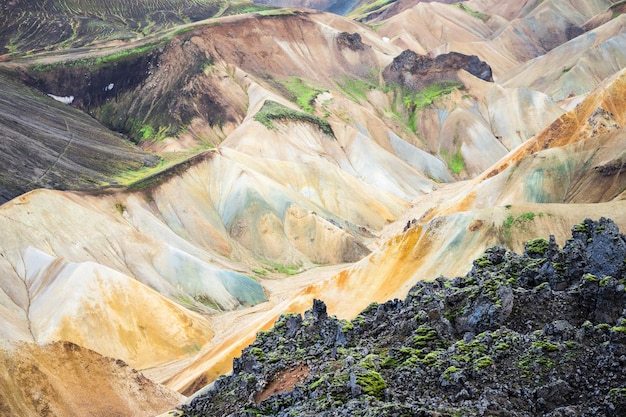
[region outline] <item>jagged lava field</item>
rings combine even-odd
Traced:
[[[0,416],[300,415],[355,416],[451,416],[480,415],[621,416],[626,414],[625,347],[626,211],[626,2],[609,0],[336,1],[332,0],[162,0],[50,1],[13,0],[0,4],[0,361]]]

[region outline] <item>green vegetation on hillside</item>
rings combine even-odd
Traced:
[[[450,94],[456,90],[463,89],[464,85],[457,81],[450,80],[433,83],[416,92],[410,91],[405,87],[396,85],[390,88],[394,91],[394,107],[398,109],[405,114],[407,129],[417,135],[417,121],[418,112],[427,108],[443,97]],[[449,165],[453,165],[458,168],[460,160],[456,154],[450,156]]]
[[[479,19],[483,21],[485,21],[489,19],[488,15],[478,11],[476,11],[470,8],[466,5],[464,3],[460,2],[461,3],[455,3],[452,7],[456,7],[474,17]]]
[[[283,105],[271,100],[267,100],[259,111],[254,117],[255,120],[261,123],[269,129],[275,129],[274,122],[276,120],[304,122],[315,125],[324,133],[334,138],[335,136],[329,123],[325,120],[307,113],[302,112],[291,109]]]
[[[51,0],[46,2],[20,2],[19,7],[4,8],[0,17],[0,53],[23,54],[47,50],[55,50],[88,46],[116,40],[129,40],[138,39],[183,25],[214,17],[245,13],[265,11],[273,8],[244,0],[149,0],[138,2],[129,2],[122,0],[97,1],[93,0]]]
[[[453,92],[458,89],[463,89],[463,84],[455,81],[444,81],[435,83],[429,85],[423,89],[415,93],[408,93],[404,95],[404,103],[407,108],[413,108],[416,110],[421,110],[433,104],[438,99]]]
[[[372,2],[364,4],[353,11],[349,13],[348,17],[357,20],[366,20],[370,15],[374,13],[378,13],[384,10],[397,1],[395,0],[376,0]]]
[[[185,163],[201,153],[191,151],[189,152],[184,152],[164,153],[159,155],[159,162],[152,167],[144,166],[136,170],[128,169],[120,172],[114,178],[115,182],[131,189],[142,189],[160,182],[163,174],[175,167]]]
[[[458,175],[461,171],[465,169],[465,162],[460,148],[458,148],[455,153],[451,153],[443,149],[440,152],[440,154],[446,163],[447,163],[448,167],[453,173]]]
[[[302,268],[297,265],[284,265],[273,263],[265,262],[269,270],[273,270],[275,272],[287,275],[295,275],[302,272]],[[264,268],[259,270],[254,270],[254,272],[260,275],[265,275],[268,273]]]
[[[293,96],[294,100],[302,109],[308,113],[313,113],[314,110],[313,103],[316,97],[320,94],[326,91],[326,90],[316,87],[311,86],[310,84],[301,78],[297,77],[292,77],[288,80],[280,82]]]
[[[148,53],[165,44],[171,40],[171,36],[161,40],[158,42],[139,45],[131,48],[120,48],[111,54],[105,55],[95,56],[73,60],[63,61],[48,64],[38,63],[29,66],[29,70],[37,72],[44,72],[60,68],[77,67],[87,67],[92,70],[96,67],[108,64],[113,64],[119,61],[127,58],[131,58]]]
[[[612,10],[612,19],[614,19],[621,15],[624,11],[625,10],[626,0],[621,0],[609,6],[609,10]]]
[[[510,239],[513,228],[515,227],[519,228],[523,230],[526,225],[534,220],[536,216],[541,217],[545,214],[542,212],[536,214],[532,212],[527,212],[521,214],[516,217],[512,215],[508,215],[506,219],[502,222],[501,230],[502,234],[506,240]]]
[[[337,85],[344,94],[354,101],[358,103],[362,100],[363,101],[367,101],[367,93],[372,90],[380,87],[372,82],[360,80],[362,79],[345,76],[337,81]]]

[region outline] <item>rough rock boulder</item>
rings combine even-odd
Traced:
[[[433,83],[453,80],[458,82],[457,72],[462,69],[483,80],[493,82],[491,67],[476,56],[470,56],[455,52],[439,55],[433,58],[427,55],[420,55],[410,50],[405,50],[394,59],[392,63],[383,70],[383,77],[387,83],[400,85],[412,91],[418,91]]]

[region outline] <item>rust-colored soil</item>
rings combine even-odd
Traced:
[[[301,366],[281,372],[269,383],[265,389],[254,396],[255,402],[259,403],[267,399],[273,395],[282,393],[292,391],[297,383],[304,382],[310,373],[310,368],[302,364]]]

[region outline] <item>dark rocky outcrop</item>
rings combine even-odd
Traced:
[[[411,289],[406,299],[371,305],[350,322],[329,316],[323,303],[317,299],[305,315],[287,314],[280,317],[272,330],[259,333],[256,341],[235,360],[233,373],[217,380],[208,391],[183,407],[184,415],[207,416],[297,415],[302,416],[458,416],[482,415],[531,416],[622,416],[626,411],[626,272],[626,238],[612,221],[604,218],[597,221],[586,220],[573,228],[572,238],[561,249],[552,238],[529,241],[522,255],[497,247],[487,250],[466,276],[450,279],[441,277],[431,282],[420,282]]]
[[[364,50],[366,46],[362,41],[360,34],[356,33],[351,34],[346,32],[341,32],[337,38],[337,44],[340,50],[347,48],[353,51],[357,51]]]
[[[470,56],[455,52],[439,55],[433,58],[427,55],[420,55],[410,50],[405,50],[394,59],[392,63],[383,70],[383,77],[387,83],[400,85],[412,91],[418,91],[433,83],[447,81],[458,81],[457,72],[462,69],[466,70],[473,75],[486,81],[493,82],[491,67],[476,56]]]

